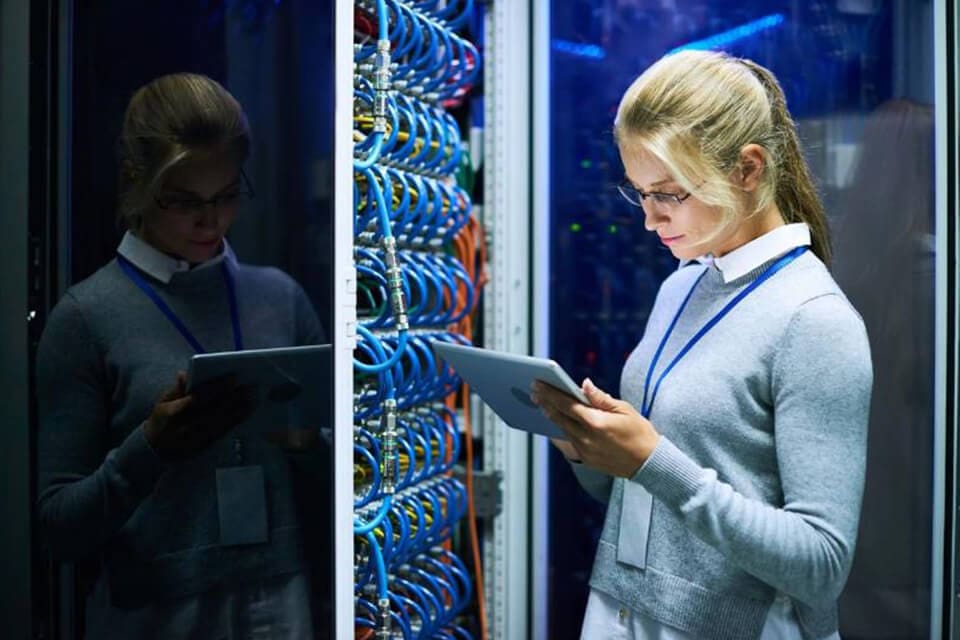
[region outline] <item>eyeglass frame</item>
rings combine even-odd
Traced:
[[[617,189],[622,197],[630,204],[637,207],[643,208],[643,204],[647,198],[654,197],[666,198],[666,201],[662,201],[658,202],[654,199],[654,204],[672,204],[670,200],[678,206],[682,205],[686,200],[692,196],[692,192],[688,192],[684,195],[654,191],[646,192],[634,186],[629,179],[625,178],[617,185]],[[633,193],[639,197],[639,201],[632,198]]]
[[[189,207],[173,207],[170,202],[166,202],[158,196],[154,196],[155,203],[161,210],[168,211],[173,211],[176,213],[195,213],[202,212],[206,207],[210,206],[215,210],[223,204],[222,200],[228,196],[233,197],[245,197],[249,199],[253,199],[256,193],[245,171],[241,167],[240,171],[241,183],[241,191],[223,193],[207,199],[198,198],[184,198],[182,201],[186,202],[191,200],[195,201],[193,205]]]

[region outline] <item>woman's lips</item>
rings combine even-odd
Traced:
[[[205,240],[207,241],[199,240],[194,240],[191,242],[195,245],[206,248],[212,247],[218,245],[220,241],[219,239],[215,239],[211,240]]]
[[[677,235],[679,236],[668,237],[660,236],[661,242],[666,245],[669,245],[681,239],[684,235]]]

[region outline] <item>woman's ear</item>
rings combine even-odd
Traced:
[[[742,189],[747,192],[752,192],[756,190],[763,175],[765,169],[766,159],[766,152],[763,147],[754,143],[743,146],[740,152],[739,174],[740,184]]]

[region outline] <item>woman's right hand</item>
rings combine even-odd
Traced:
[[[234,376],[227,376],[199,386],[188,394],[186,390],[186,373],[178,372],[175,386],[166,391],[156,404],[143,426],[147,441],[163,460],[170,462],[185,460],[197,455],[250,415],[256,407],[255,388],[238,384]]]

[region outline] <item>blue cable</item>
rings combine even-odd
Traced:
[[[447,568],[429,555],[424,555],[421,560],[424,564],[428,565],[441,574],[442,577],[435,577],[440,585],[445,587],[450,596],[453,601],[453,605],[450,609],[451,612],[459,611],[464,605],[462,592],[459,588],[459,584]]]
[[[393,496],[387,495],[383,500],[378,510],[373,519],[364,524],[361,519],[355,516],[354,519],[354,531],[355,535],[365,535],[371,532],[381,525],[386,516],[389,511]]]
[[[463,152],[463,146],[456,123],[449,114],[445,114],[445,122],[448,134],[447,136],[451,149],[451,153],[446,162],[437,171],[442,174],[447,174],[455,172],[461,163]]]
[[[426,619],[426,614],[420,604],[405,595],[397,594],[396,597],[400,606],[397,607],[402,611],[408,609],[413,609],[416,616],[421,622],[422,626],[427,618]],[[410,626],[412,633],[412,623]],[[418,635],[417,637],[422,637],[422,635]]]
[[[384,372],[388,377],[387,385],[391,390],[394,386],[390,369],[396,365],[406,347],[408,332],[404,331],[399,333],[400,338],[398,347],[388,360],[384,352],[381,356],[384,360],[374,365],[370,365],[354,360],[354,364],[355,368],[366,373],[373,373]],[[380,342],[373,333],[361,324],[358,324],[356,328],[361,337],[370,341],[376,345],[380,345]],[[382,352],[382,345],[379,350]]]
[[[432,78],[425,83],[423,90],[428,93],[437,92],[449,75],[449,71],[452,67],[452,44],[449,30],[444,29],[436,29],[443,42],[443,55],[438,58],[436,70],[431,72]]]
[[[430,416],[432,424],[430,426],[432,436],[436,439],[437,447],[439,454],[436,459],[436,466],[434,470],[434,474],[439,474],[446,470],[447,466],[446,460],[448,457],[446,442],[446,432],[437,426],[440,424],[436,413],[432,412]]]
[[[412,45],[412,36],[408,36],[407,29],[406,20],[402,13],[406,8],[395,0],[388,0],[393,8],[393,12],[396,18],[395,23],[395,33],[392,33],[390,39],[395,44],[393,52],[393,57],[398,60],[406,55]]]
[[[390,540],[389,551],[384,544],[384,561],[387,566],[393,566],[406,552],[408,543],[405,537],[404,531],[408,529],[409,523],[402,516],[399,509],[399,502],[394,500],[390,510],[384,522],[389,523],[390,533]]]
[[[400,132],[399,110],[398,110],[395,97],[391,95],[387,99],[388,114],[390,118],[390,128],[389,130],[390,136],[384,144],[382,151],[382,155],[389,155],[393,150]]]
[[[429,114],[428,123],[431,129],[435,131],[434,137],[437,143],[435,151],[432,146],[428,150],[429,156],[423,160],[423,169],[428,170],[434,169],[441,164],[439,163],[443,160],[447,144],[446,129],[443,122],[437,118],[435,113],[426,112]]]
[[[392,398],[395,389],[392,369],[399,357],[399,351],[392,354],[393,361],[388,360],[382,344],[376,336],[362,324],[358,324],[356,328],[359,335],[366,345],[372,346],[375,353],[374,359],[378,363],[369,365],[354,359],[354,368],[364,373],[370,373],[379,374],[381,379],[381,393]],[[358,347],[363,343],[358,343]]]
[[[431,607],[436,613],[435,619],[431,618],[431,624],[427,636],[432,637],[441,624],[444,618],[444,608],[440,600],[437,595],[424,585],[418,585],[420,593],[424,595],[425,599],[430,603]]]
[[[391,610],[391,619],[395,626],[399,628],[402,636],[405,640],[413,638],[412,631],[410,625],[409,619],[404,608],[397,606],[403,615],[401,615]],[[394,594],[390,594],[390,600],[396,600],[396,596]]]
[[[419,610],[421,614],[421,622],[422,626],[420,638],[430,638],[439,618],[439,611],[435,619],[430,615],[430,611],[436,603],[431,601],[427,596],[425,590],[415,583],[403,577],[399,576],[395,579],[396,584],[401,587],[414,598],[418,600],[420,605]]]
[[[400,200],[394,211],[394,215],[399,219],[398,228],[403,229],[408,222],[411,215],[409,210],[410,208],[410,188],[405,174],[395,169],[391,168],[387,170],[391,177],[392,181],[400,186],[401,190]]]
[[[387,572],[380,546],[371,530],[366,532],[362,533],[367,541],[375,564],[377,576],[377,589],[378,597],[382,599],[387,597]]]
[[[383,144],[383,133],[379,132],[375,132],[371,134],[374,139],[373,146],[364,160],[354,160],[354,170],[363,170],[368,169],[376,164],[380,158],[380,154]]]
[[[417,472],[415,477],[411,479],[411,484],[415,484],[424,480],[431,466],[432,462],[431,449],[423,436],[415,431],[407,425],[409,432],[414,438],[424,451],[423,457],[420,470]]]
[[[462,560],[456,555],[444,549],[440,549],[440,553],[450,564],[452,570],[454,570],[457,577],[461,582],[463,586],[463,591],[465,604],[468,604],[473,595],[473,584],[468,571]]]
[[[354,453],[358,453],[368,461],[373,471],[373,479],[370,490],[359,499],[354,501],[354,509],[360,508],[371,502],[378,492],[380,487],[380,478],[379,467],[372,453],[358,444],[354,444]]]
[[[458,29],[464,25],[473,13],[474,6],[474,0],[464,0],[464,6],[459,15],[447,19],[448,26],[454,29]]]
[[[371,627],[375,627],[375,622],[377,614],[377,610],[375,605],[364,598],[357,598],[356,603],[359,607],[367,610],[367,612],[374,616],[374,620],[369,621]],[[358,618],[358,620],[367,620],[362,618]]]
[[[389,39],[388,16],[385,0],[377,0],[376,7],[378,22],[378,36],[380,40]]]
[[[378,459],[380,456],[379,442],[377,438],[364,427],[355,427],[356,436],[357,435],[367,440],[370,444],[374,458],[374,459]]]
[[[428,535],[427,515],[422,502],[418,494],[411,502],[417,515],[417,533],[414,538],[414,547],[421,548],[426,542]]]
[[[421,555],[451,535],[467,508],[463,484],[444,476],[459,458],[462,444],[454,413],[442,405],[425,412],[417,407],[443,399],[460,384],[456,373],[436,360],[429,343],[433,340],[463,342],[463,338],[442,331],[410,337],[406,330],[390,336],[376,336],[370,329],[388,329],[393,314],[383,255],[377,250],[361,246],[356,253],[357,275],[372,296],[361,304],[372,305],[358,327],[356,372],[377,375],[361,382],[355,402],[355,417],[363,423],[383,417],[382,401],[394,399],[402,412],[397,418],[397,452],[407,455],[408,467],[396,477],[397,494],[382,495],[382,448],[376,435],[362,426],[356,427],[355,455],[371,466],[371,485],[358,500],[358,510],[367,507],[366,517],[355,516],[354,533],[366,539],[370,559],[358,568],[358,591],[376,576],[378,596],[390,598],[393,631],[405,637],[470,638],[453,620],[469,601],[472,585],[461,560],[443,551],[437,558]],[[473,0],[427,1],[413,7],[398,0],[376,0],[378,39],[390,38],[395,81],[399,92],[388,97],[388,131],[368,133],[355,147],[355,230],[367,242],[396,235],[401,245],[418,247],[417,241],[448,241],[469,222],[471,205],[467,191],[448,181],[463,161],[464,146],[457,122],[449,113],[402,93],[416,88],[445,100],[460,97],[479,72],[480,60],[476,47],[450,30],[465,24],[475,12]],[[397,252],[410,327],[440,328],[463,318],[477,307],[479,292],[463,265],[454,258],[404,249]],[[355,94],[361,112],[372,108],[376,98],[369,78],[357,76]],[[357,626],[376,628],[378,609],[358,596]],[[407,569],[421,585],[406,580],[397,568],[419,557],[424,569]],[[367,61],[377,47],[359,47],[355,57]],[[371,520],[369,505],[381,500]],[[400,143],[401,131],[408,137]]]
[[[402,94],[398,94],[395,98],[399,117],[401,114],[406,121],[406,127],[408,135],[407,141],[398,149],[392,150],[391,157],[398,162],[406,162],[415,145],[418,133],[416,113],[415,115],[409,98]],[[400,102],[406,103],[401,107]]]
[[[457,625],[456,624],[453,628],[455,639],[458,634],[462,640],[474,640],[472,635],[468,631]]]
[[[434,595],[438,603],[442,603],[444,599],[444,591],[437,579],[432,575],[420,568],[412,565],[409,571],[420,580],[424,581],[427,588],[425,592]],[[442,621],[446,620],[446,609],[438,604],[438,616]]]
[[[474,64],[472,69],[466,69],[467,77],[462,80],[461,86],[470,85],[474,84],[481,67],[481,58],[477,49],[471,42],[465,39],[461,39],[460,41],[465,48],[471,53]]]

